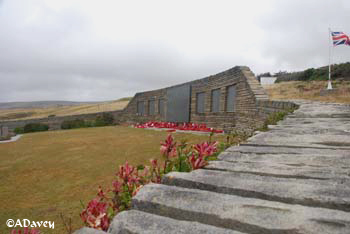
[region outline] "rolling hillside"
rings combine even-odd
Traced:
[[[299,99],[319,101],[327,102],[344,103],[350,103],[350,81],[343,81],[337,80],[332,82],[334,90],[330,93],[326,95],[320,95],[321,91],[326,89],[327,85],[327,81],[307,81],[309,82],[301,81],[293,81],[277,83],[276,84],[265,87],[269,95],[269,98],[273,100],[286,100]]]
[[[123,109],[129,102],[130,98],[123,98],[118,100],[113,101],[101,102],[91,102],[87,103],[59,101],[52,101],[30,102],[3,103],[0,103],[0,121],[13,120],[23,119],[42,118],[50,116],[62,116],[82,114],[110,111]]]

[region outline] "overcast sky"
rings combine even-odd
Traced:
[[[328,27],[350,34],[350,0],[344,0],[258,0],[254,1],[216,0],[209,1],[201,0],[158,0],[126,0],[122,1],[112,0],[0,0],[0,102],[13,101],[57,100],[90,101],[111,100],[132,95],[137,92],[159,88],[211,75],[238,65],[247,65],[255,74],[284,70],[293,71],[313,67],[328,65]],[[350,61],[350,47],[340,46],[334,49],[334,63]]]

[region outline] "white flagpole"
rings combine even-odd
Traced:
[[[331,38],[331,30],[329,27],[328,31],[329,43],[329,67],[328,82],[327,90],[331,90],[332,89],[331,78],[331,49],[332,45]]]

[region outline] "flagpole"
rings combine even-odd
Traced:
[[[331,30],[332,29],[328,28],[329,45],[329,69],[328,80],[328,84],[327,89],[330,90],[332,89],[331,78],[331,46],[332,48],[331,39]]]

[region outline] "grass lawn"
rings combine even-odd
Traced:
[[[327,87],[327,81],[294,81],[277,83],[270,86],[265,87],[268,93],[270,98],[276,100],[283,100],[300,99],[318,101],[328,102],[345,103],[350,103],[350,81],[344,81],[336,80],[332,82],[333,87],[336,91],[324,96],[320,95],[321,90],[325,90]]]
[[[10,229],[5,225],[7,219],[28,219],[32,221],[55,221],[55,229],[43,228],[42,233],[66,233],[60,214],[63,214],[65,218],[71,218],[73,230],[80,228],[82,224],[79,215],[82,209],[80,199],[85,204],[95,196],[99,185],[105,188],[110,185],[119,165],[128,160],[132,165],[149,164],[149,158],[160,158],[159,147],[161,142],[167,137],[167,132],[163,132],[119,126],[115,127],[106,127],[56,131],[26,134],[16,142],[0,144],[0,229],[0,233],[9,233]],[[190,143],[201,143],[209,138],[204,136],[180,133],[175,133],[174,136],[176,140],[187,138]],[[213,136],[215,140],[224,141],[226,136]]]

